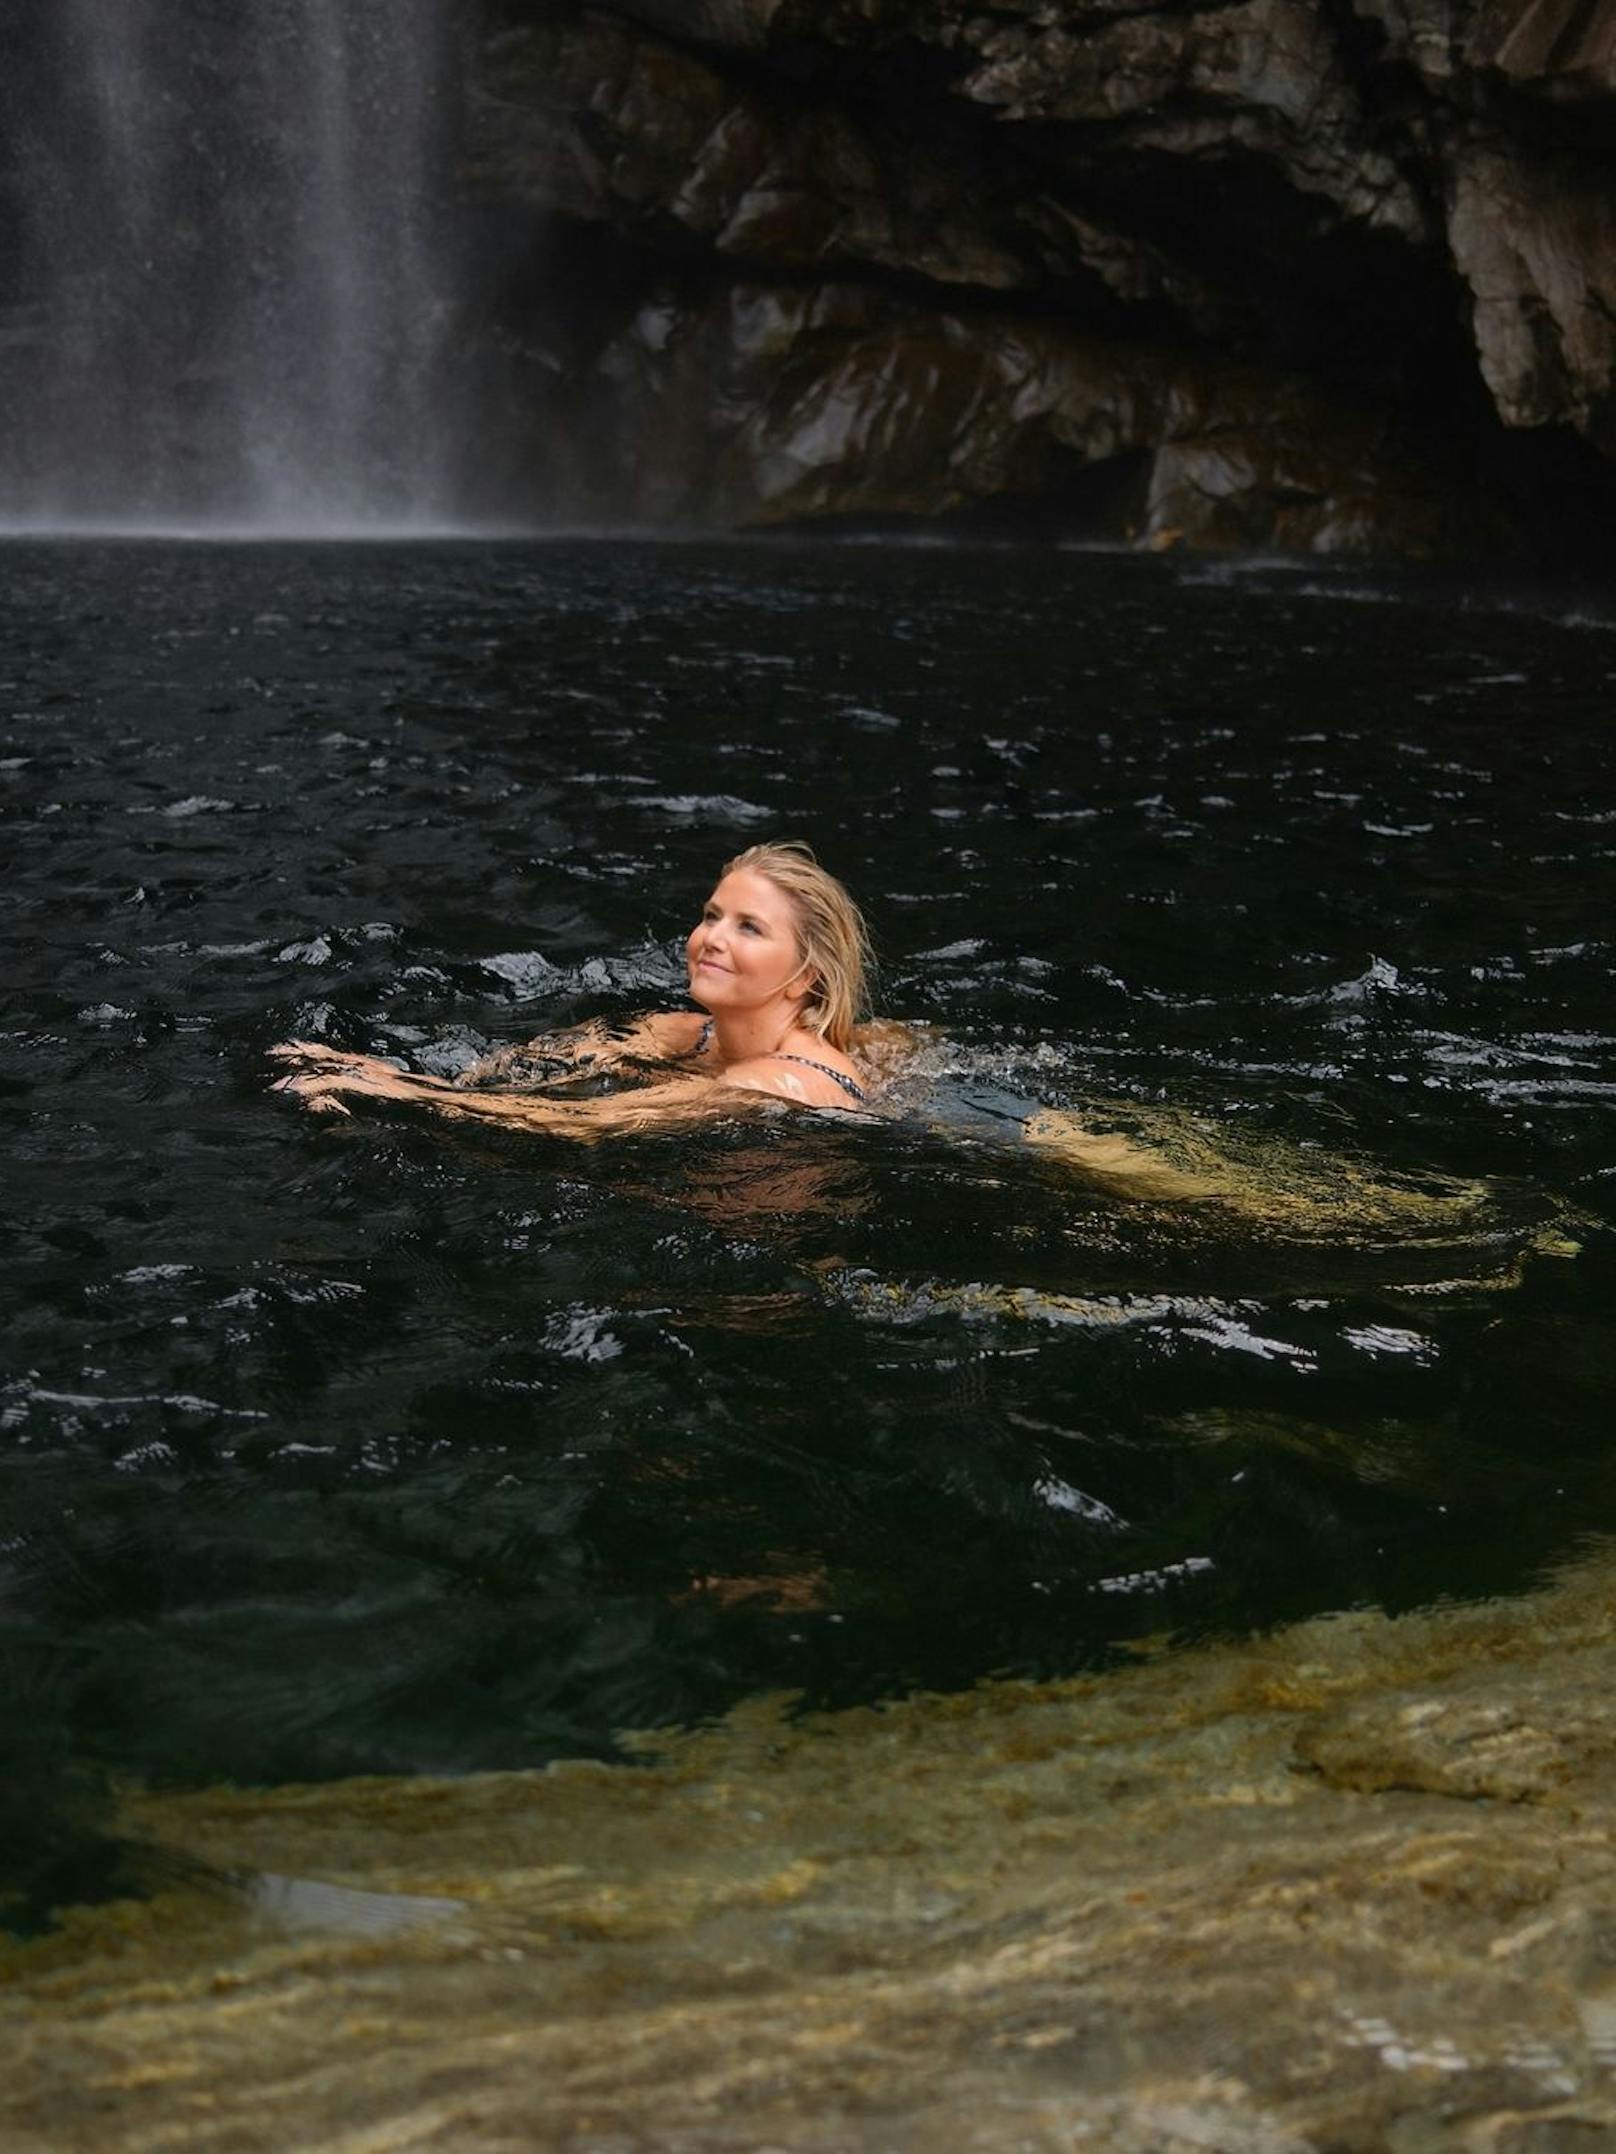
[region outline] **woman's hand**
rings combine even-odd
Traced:
[[[294,1066],[271,1087],[292,1096],[311,1113],[346,1115],[350,1112],[342,1095],[421,1102],[422,1094],[450,1090],[441,1080],[415,1076],[376,1056],[340,1052],[311,1041],[292,1040],[269,1049],[270,1060]]]

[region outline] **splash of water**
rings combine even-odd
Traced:
[[[154,526],[297,534],[442,527],[454,521],[455,428],[446,361],[456,299],[440,193],[451,152],[453,40],[445,0],[257,0],[239,16],[184,0],[57,0],[22,17],[1,117],[15,147],[8,187],[20,282],[0,298],[0,520],[22,527]]]

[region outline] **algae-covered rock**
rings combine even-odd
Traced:
[[[1485,1664],[1435,1693],[1393,1691],[1319,1719],[1300,1739],[1297,1753],[1337,1786],[1366,1790],[1412,1789],[1474,1800],[1545,1803],[1559,1800],[1597,1775],[1616,1752],[1616,1693],[1611,1692],[1609,1661],[1600,1653],[1567,1659],[1541,1703],[1530,1695],[1500,1694]]]
[[[636,1739],[624,1765],[562,1764],[540,1773],[125,1797],[122,1829],[152,1847],[186,1849],[197,1884],[75,1914],[61,1933],[5,1955],[0,2025],[13,2066],[0,2090],[0,2134],[8,2148],[377,2146],[697,2150],[1218,2149],[1243,2154],[1601,2147],[1616,2137],[1616,1790],[1609,1768],[1616,1669],[1616,1576],[1601,1557],[1535,1597],[1398,1617],[1356,1613],[1083,1680],[987,1683],[970,1693],[793,1721],[783,1700],[758,1700],[711,1729]]]

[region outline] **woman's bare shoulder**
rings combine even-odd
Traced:
[[[812,1067],[789,1067],[789,1059],[776,1055],[766,1055],[737,1061],[726,1066],[721,1079],[724,1084],[738,1089],[762,1093],[806,1106],[846,1107],[849,1103],[847,1096],[831,1077]]]

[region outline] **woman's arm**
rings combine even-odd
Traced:
[[[427,1110],[445,1119],[480,1122],[543,1131],[587,1141],[614,1134],[686,1125],[737,1112],[748,1098],[792,1096],[742,1076],[735,1081],[685,1076],[632,1091],[590,1099],[558,1100],[488,1091],[409,1073],[380,1058],[339,1052],[316,1043],[293,1041],[269,1050],[273,1059],[292,1067],[274,1086],[316,1113],[349,1114],[349,1100],[393,1101]]]
[[[676,1058],[692,1051],[700,1035],[703,1020],[691,1013],[667,1013],[641,1018],[628,1025],[615,1026],[598,1019],[494,1050],[469,1065],[458,1082],[463,1086],[479,1086],[554,1065],[555,1076],[600,1072]]]

